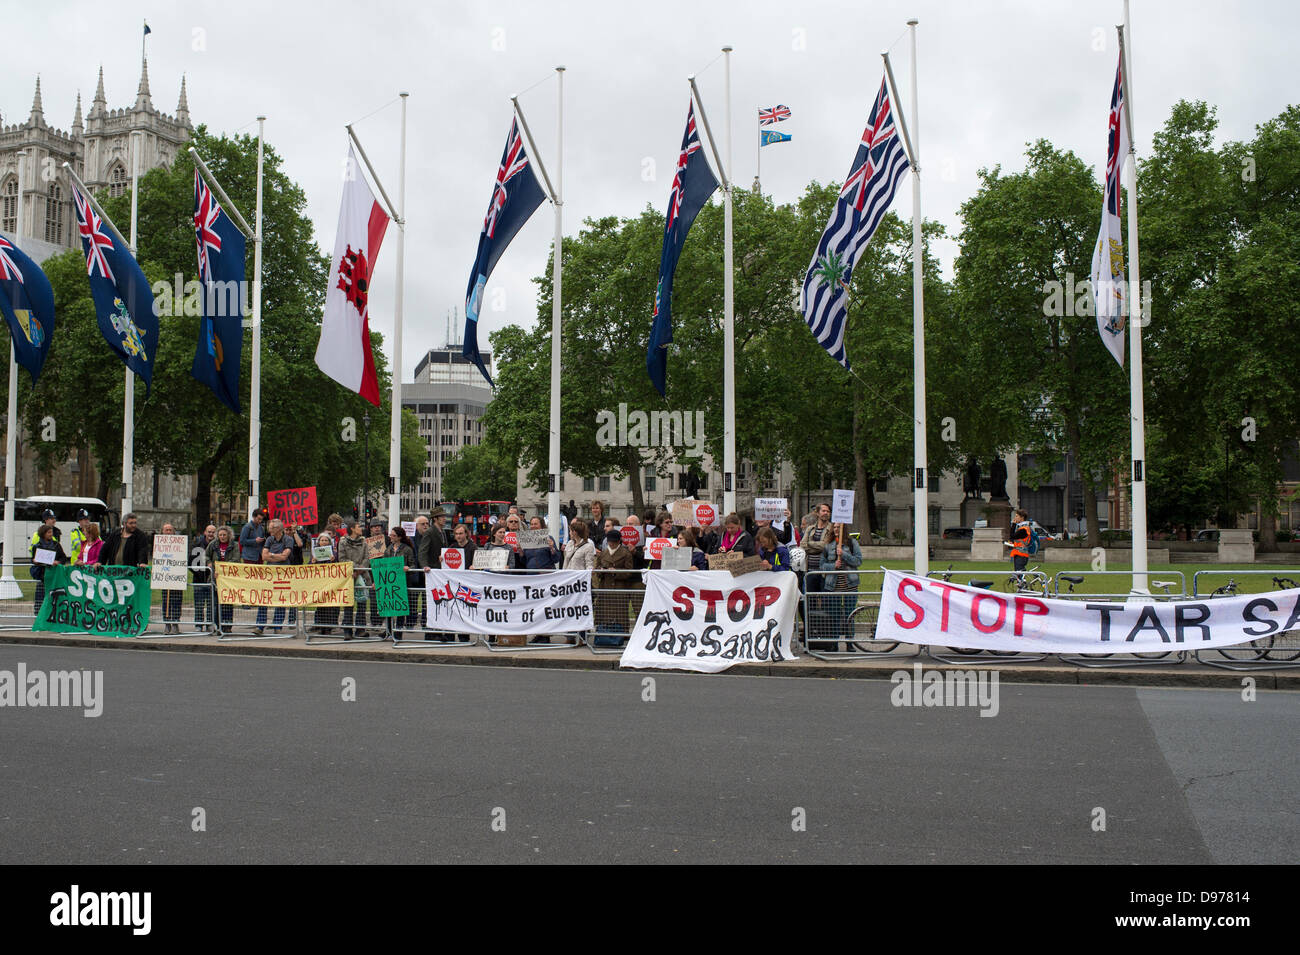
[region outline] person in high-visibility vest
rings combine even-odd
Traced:
[[[32,535],[29,546],[29,550],[33,549],[40,541],[41,528],[47,525],[53,527],[53,541],[58,542],[61,538],[61,531],[57,526],[55,514],[53,510],[47,508],[42,513],[42,524]]]
[[[1030,555],[1029,550],[1032,533],[1028,512],[1022,508],[1016,508],[1013,512],[1012,540],[1003,544],[1011,548],[1011,555],[1013,562],[1013,572],[1019,572],[1026,569]]]
[[[81,550],[87,539],[89,528],[92,522],[88,511],[83,508],[77,511],[78,526],[74,528],[70,536],[70,555],[72,564],[78,563]]]

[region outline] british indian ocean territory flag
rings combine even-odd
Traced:
[[[317,365],[325,374],[378,407],[381,402],[369,331],[368,298],[374,264],[390,218],[375,199],[359,169],[354,152],[350,147],[345,172],[343,199],[322,320],[321,334],[315,358]]]

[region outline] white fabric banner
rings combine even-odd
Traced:
[[[591,629],[593,625],[591,571],[557,571],[536,575],[520,575],[468,570],[451,572],[430,568],[426,575],[427,626],[434,629],[481,634],[539,634],[566,633]]]
[[[639,615],[620,662],[623,667],[695,670],[702,672],[720,672],[739,662],[777,662],[795,658],[791,647],[799,593],[795,573],[757,572],[736,577],[725,571],[675,571],[653,570],[646,572],[646,592]]]
[[[886,571],[876,632],[877,640],[977,649],[1052,653],[1129,653],[1203,649],[1235,645],[1300,626],[1300,589],[1223,598],[1161,601],[1135,595],[1124,601],[1044,598],[1000,593],[891,571]]]

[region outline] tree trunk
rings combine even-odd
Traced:
[[[1277,520],[1275,514],[1261,502],[1259,525],[1259,540],[1256,546],[1256,552],[1277,552],[1279,549],[1277,541],[1276,528]]]
[[[1087,531],[1086,547],[1093,548],[1101,546],[1096,493],[1091,476],[1083,465],[1080,454],[1081,440],[1077,421],[1072,419],[1067,421],[1066,426],[1071,453],[1080,474]],[[1068,491],[1068,472],[1067,474],[1067,493]]]
[[[200,465],[196,472],[196,487],[194,505],[196,524],[201,532],[211,521],[211,494],[214,474],[218,464],[236,447],[236,436],[230,434],[221,443],[213,454]]]
[[[872,517],[871,510],[874,502],[871,493],[871,486],[861,447],[861,420],[857,393],[858,385],[854,382],[854,408],[852,428],[855,472],[854,479],[855,494],[854,521],[855,527],[862,532],[861,540],[867,544],[871,542]]]
[[[633,497],[633,512],[639,515],[645,511],[645,504],[641,471],[643,463],[639,449],[630,446],[626,449],[627,455],[627,467],[629,475],[629,484]]]

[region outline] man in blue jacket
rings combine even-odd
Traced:
[[[245,563],[262,563],[262,553],[266,540],[263,524],[266,512],[260,508],[255,508],[251,517],[240,532],[239,541],[241,553],[241,560]]]

